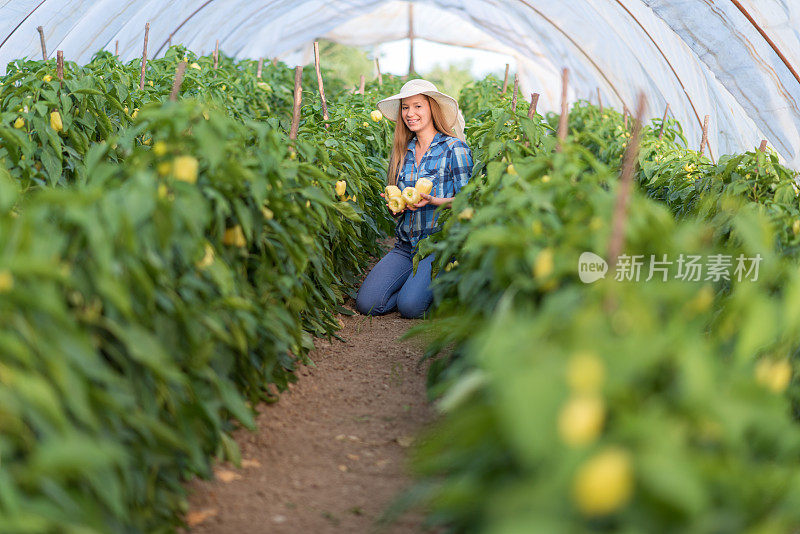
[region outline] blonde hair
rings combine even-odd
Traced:
[[[402,98],[401,100],[395,127],[394,136],[387,177],[387,185],[396,185],[399,174],[404,161],[408,143],[414,135],[402,119]],[[423,95],[429,103],[430,107],[432,120],[435,128],[438,132],[455,138],[455,134],[452,129],[445,126],[445,121],[444,114],[437,101],[427,95]]]

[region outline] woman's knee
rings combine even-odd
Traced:
[[[372,294],[363,291],[359,291],[356,298],[356,307],[358,312],[363,315],[380,315],[386,313],[385,304],[386,304]]]
[[[423,317],[430,304],[430,300],[423,298],[416,298],[412,295],[405,294],[401,292],[397,300],[397,305],[398,311],[403,318],[414,319]]]

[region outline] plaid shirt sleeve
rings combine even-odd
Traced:
[[[473,161],[470,148],[463,141],[457,141],[450,149],[447,159],[447,169],[446,174],[450,179],[445,186],[445,198],[453,197],[458,193],[463,186],[467,184],[472,175],[473,165]]]

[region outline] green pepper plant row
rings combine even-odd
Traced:
[[[431,511],[430,520],[455,532],[786,532],[800,526],[800,483],[797,478],[800,429],[792,418],[790,398],[797,388],[793,378],[800,332],[800,276],[795,263],[774,245],[778,235],[769,212],[724,190],[716,205],[735,239],[721,233],[715,219],[691,214],[677,219],[669,207],[634,190],[628,210],[625,254],[677,258],[681,255],[761,257],[758,279],[680,281],[673,274],[646,282],[647,272],[637,281],[616,280],[612,271],[590,285],[579,280],[578,263],[583,252],[606,255],[617,192],[617,165],[598,160],[592,147],[569,141],[557,154],[551,128],[538,116],[529,122],[524,109],[511,116],[507,99],[468,119],[467,135],[478,156],[475,177],[457,196],[443,232],[427,241],[422,254],[435,253],[439,273],[433,285],[437,309],[431,322],[414,329],[429,338],[432,390],[443,417],[416,450],[414,465],[420,480],[407,500],[423,502]]]
[[[671,119],[665,124],[663,137],[659,139],[661,120],[655,119],[643,129],[643,133],[637,178],[641,188],[651,197],[667,204],[677,216],[700,216],[713,221],[720,235],[730,235],[731,226],[721,202],[730,202],[731,197],[742,202],[754,204],[770,218],[775,232],[776,245],[785,255],[797,258],[800,251],[800,205],[798,201],[798,173],[781,165],[776,154],[770,150],[763,152],[755,150],[739,154],[722,156],[715,165],[696,151],[686,148],[687,143],[679,123]],[[613,166],[619,162],[631,133],[625,128],[621,115],[612,109],[606,109],[601,113],[598,108],[581,101],[570,110],[570,133],[575,136],[575,141],[587,147],[601,160]],[[553,115],[548,122],[557,121]]]
[[[139,91],[136,61],[124,66],[105,53],[83,68],[67,63],[63,88],[55,79],[53,62],[17,62],[0,81],[0,422],[0,532],[174,532],[186,506],[182,481],[193,475],[209,476],[212,454],[238,460],[236,444],[227,436],[235,422],[252,428],[255,403],[275,400],[266,385],[285,389],[298,362],[306,361],[315,337],[332,337],[339,327],[336,314],[392,223],[381,201],[389,125],[369,118],[379,94],[370,84],[367,96],[345,94],[331,100],[332,123],[325,129],[314,93],[306,93],[300,136],[291,146],[288,140],[290,70],[267,67],[261,80],[255,79],[255,63],[222,59],[219,69],[210,68],[210,60],[173,47],[164,59],[152,61],[144,91]],[[190,64],[181,102],[166,102],[175,67],[185,53]],[[337,195],[335,183],[344,181],[344,193]],[[51,122],[52,111],[58,111],[62,123]]]

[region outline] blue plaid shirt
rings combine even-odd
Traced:
[[[397,186],[402,190],[406,187],[413,187],[419,178],[426,178],[434,182],[430,195],[440,198],[454,197],[458,192],[471,178],[473,167],[473,161],[470,148],[460,139],[437,132],[434,137],[429,148],[422,157],[419,166],[416,165],[416,135],[409,142],[405,158],[397,179]],[[437,206],[429,204],[414,211],[406,210],[398,217],[395,233],[398,240],[405,241],[415,247],[422,238],[439,231]]]

